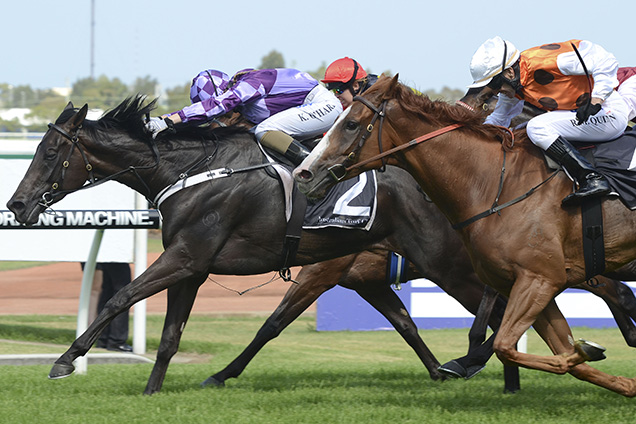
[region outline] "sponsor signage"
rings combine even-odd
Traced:
[[[406,307],[419,329],[451,328],[469,328],[475,317],[453,298],[441,290],[437,285],[426,279],[417,279],[401,285],[402,289],[396,292]],[[393,330],[392,325],[378,312],[354,291],[337,286],[322,295],[317,302],[317,331],[346,331]],[[617,326],[608,307],[600,298],[586,291],[574,289],[568,289],[556,298],[557,304],[571,326],[584,326],[598,328]],[[636,283],[626,282],[632,289],[636,288]]]

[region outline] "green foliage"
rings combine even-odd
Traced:
[[[80,106],[87,103],[91,109],[111,109],[118,105],[130,92],[127,86],[118,78],[110,79],[103,74],[95,80],[89,77],[78,80],[72,86],[72,91],[71,100],[75,105]]]
[[[312,71],[307,71],[312,77],[319,81],[324,78],[327,66],[326,62],[323,61],[320,66],[316,69]]]
[[[159,106],[154,115],[160,115],[177,111],[190,104],[190,82],[185,83],[185,84],[168,89],[165,90],[164,96],[159,98]]]
[[[266,55],[261,59],[261,63],[257,68],[261,69],[285,68],[285,61],[282,54],[276,50],[272,50]]]
[[[441,100],[453,103],[463,97],[465,90],[457,89],[452,89],[448,87],[444,86],[440,92],[438,92],[435,90],[427,90],[422,93],[426,95],[431,99],[434,100]]]
[[[136,79],[130,88],[130,92],[133,94],[142,94],[153,98],[157,96],[158,82],[157,80],[148,75],[149,76],[135,78]]]

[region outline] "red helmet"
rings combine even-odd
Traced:
[[[348,57],[344,57],[335,61],[328,66],[325,72],[325,77],[321,81],[326,84],[333,83],[341,83],[346,85],[356,80],[366,77],[367,75],[366,71],[353,59]]]

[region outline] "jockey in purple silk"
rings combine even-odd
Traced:
[[[219,71],[207,70],[200,73],[193,79],[191,90],[192,104],[180,110],[158,118],[152,118],[146,125],[147,130],[155,137],[172,123],[205,122],[239,108],[245,118],[256,124],[255,135],[262,144],[279,152],[297,166],[310,152],[298,141],[321,135],[331,127],[342,111],[342,106],[334,94],[321,85],[309,74],[293,69],[279,68],[258,70],[248,69],[240,71],[231,78]]]

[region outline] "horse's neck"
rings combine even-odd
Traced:
[[[96,156],[102,179],[120,172],[122,173],[115,180],[151,198],[186,174],[190,176],[209,170],[224,168],[239,168],[260,163],[262,156],[258,147],[248,134],[240,134],[223,140],[198,142],[194,141],[181,141],[176,138],[168,141],[160,140],[155,143],[157,156],[154,149],[143,142],[122,136],[111,139],[112,143],[92,146],[98,152]],[[123,172],[129,168],[132,172]]]

